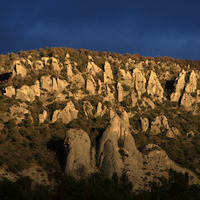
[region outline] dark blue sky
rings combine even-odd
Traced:
[[[81,48],[90,50],[105,51],[120,53],[140,54],[146,56],[168,56],[178,58],[200,60],[200,1],[196,0],[150,0],[103,0],[99,1],[91,0],[37,0],[33,1],[23,0],[2,0],[0,8],[0,54],[6,54],[9,52],[17,52],[21,50],[26,50],[43,48],[47,47],[71,47],[75,49]]]

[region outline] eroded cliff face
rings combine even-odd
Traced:
[[[173,159],[177,159],[176,152],[170,152],[168,145],[179,140],[182,145],[188,141],[187,147],[196,144],[194,138],[198,138],[200,128],[197,121],[200,115],[199,102],[200,104],[199,71],[190,69],[186,66],[181,68],[179,64],[163,62],[152,60],[141,61],[130,58],[121,60],[115,57],[107,56],[84,55],[86,59],[80,56],[76,60],[74,55],[67,54],[63,57],[54,56],[37,59],[30,56],[14,60],[8,71],[13,73],[11,77],[2,87],[2,99],[0,128],[2,136],[6,141],[24,143],[27,148],[35,148],[38,129],[44,144],[57,137],[62,141],[65,148],[65,157],[61,158],[65,161],[65,172],[78,179],[89,175],[95,172],[100,172],[109,177],[116,173],[120,176],[125,172],[133,183],[135,190],[149,190],[148,181],[158,181],[158,177],[165,176],[167,179],[167,171],[171,168],[180,172],[188,172],[192,183],[199,183],[197,174],[200,161],[197,156],[191,161],[195,164],[194,172],[178,165]],[[68,129],[59,134],[55,133],[58,124]],[[12,132],[11,121],[14,125],[16,134],[10,135],[8,131]],[[31,131],[30,127],[36,132],[28,134],[25,129]],[[171,84],[175,78],[174,86]],[[51,156],[56,160],[56,155]],[[14,137],[13,141],[9,137]],[[171,153],[169,157],[167,151]],[[192,126],[193,120],[195,124]],[[0,145],[4,143],[4,139]]]

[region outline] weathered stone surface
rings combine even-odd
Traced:
[[[175,89],[173,93],[172,93],[170,97],[171,101],[176,102],[178,102],[180,98],[182,93],[181,92],[185,86],[185,80],[186,74],[185,70],[181,70],[183,71],[178,75],[180,76],[176,78],[175,85]]]
[[[23,101],[34,101],[35,99],[35,94],[33,90],[28,86],[27,85],[23,85],[21,88],[16,90],[16,99],[21,99]]]
[[[182,136],[182,135],[179,130],[175,127],[172,127],[171,129],[174,135],[177,136]]]
[[[92,154],[94,157],[94,153],[91,153],[91,142],[89,137],[87,133],[84,131],[80,129],[69,129],[66,133],[65,139],[64,143],[66,151],[66,162],[65,173],[75,177],[76,179],[84,178],[93,171],[91,164],[91,160],[95,160],[91,158]]]
[[[124,69],[119,69],[119,74],[121,78],[121,82],[125,84],[131,86],[129,87],[133,86],[132,77],[129,71],[125,71]]]
[[[143,75],[141,71],[137,68],[136,67],[133,71],[132,75],[133,79],[134,86],[138,96],[138,99],[141,99],[141,95],[145,92],[146,92],[146,86],[145,88],[146,83],[146,79]]]
[[[49,64],[49,57],[42,57],[41,59],[44,65],[44,66],[48,66]]]
[[[40,125],[42,123],[44,123],[44,122],[47,118],[47,111],[45,110],[44,109],[42,114],[39,114],[39,121]]]
[[[99,151],[97,155],[97,162],[102,173],[104,173],[108,177],[112,177],[113,173],[117,173],[119,177],[122,175],[123,171],[127,171],[127,174],[132,182],[134,182],[134,186],[136,189],[142,181],[142,177],[144,176],[142,169],[143,162],[142,161],[142,155],[137,149],[133,138],[129,131],[129,129],[126,125],[126,123],[116,115],[112,119],[109,126],[103,134],[100,140],[99,147]]]
[[[60,72],[61,70],[60,66],[59,65],[58,61],[55,57],[51,57],[51,66],[54,71],[56,71]]]
[[[131,95],[132,107],[135,107],[138,100],[137,95],[135,92],[136,91],[131,91]]]
[[[151,95],[153,97],[157,97],[158,99],[162,99],[163,97],[164,90],[161,85],[159,81],[155,72],[151,71],[149,78],[147,89],[147,93]]]
[[[97,87],[98,89],[97,94],[100,95],[102,91],[102,84],[100,79],[98,79],[98,83]]]
[[[97,109],[97,111],[94,116],[96,117],[100,116],[101,118],[107,111],[107,107],[104,105],[102,110],[102,103],[100,102],[98,102]]]
[[[40,82],[37,80],[34,85],[30,86],[30,87],[33,91],[35,95],[35,96],[40,97],[41,93],[40,88]]]
[[[194,71],[195,70],[192,70],[189,76],[189,81],[185,88],[185,92],[190,93],[192,93],[196,91],[197,85],[196,75]]]
[[[87,72],[91,73],[94,77],[97,73],[103,72],[102,71],[102,69],[97,66],[94,62],[88,62],[87,67]]]
[[[21,65],[21,63],[19,59],[18,61],[14,61],[14,66],[16,74],[17,75],[21,75],[21,77],[25,77],[27,73],[27,71],[25,67]]]
[[[44,65],[43,66],[43,62],[38,60],[38,61],[35,62],[34,65],[33,65],[36,70],[40,70],[43,69]]]
[[[52,83],[53,84],[51,77],[51,75],[46,75],[48,76],[42,76],[40,80],[41,88],[42,89],[49,91],[48,92],[52,91],[52,85],[53,87]]]
[[[87,79],[86,84],[86,90],[88,90],[91,95],[95,95],[96,91],[95,90],[94,82],[90,79]]]
[[[111,67],[109,62],[106,61],[104,67],[104,84],[108,83],[106,84],[112,84],[113,82],[113,75]]]
[[[140,117],[141,124],[142,132],[148,131],[147,130],[149,126],[149,122],[148,118],[144,118]]]
[[[170,128],[168,124],[168,121],[166,117],[164,116],[157,116],[155,120],[155,121],[152,122],[150,128],[151,133],[152,135],[156,135],[160,133],[164,130],[169,130]]]
[[[106,84],[106,97],[104,97],[103,101],[110,101],[111,102],[115,100],[114,93],[111,92],[111,89],[112,87],[112,90],[115,90],[114,86],[111,85],[111,88],[110,88],[108,84]]]
[[[83,101],[83,109],[85,116],[93,116],[93,111],[94,107],[92,105],[89,101]]]
[[[63,110],[55,110],[52,117],[52,123],[53,123],[59,119],[62,119],[63,123],[64,123],[68,124],[71,120],[76,119],[77,119],[78,115],[78,110],[76,110],[74,105],[72,101],[69,101],[66,106]]]
[[[23,104],[18,105],[20,106],[15,105],[11,106],[10,109],[10,119],[15,118],[16,118],[16,122],[17,124],[21,122],[25,117],[25,114],[31,114],[31,112],[25,108],[24,108]]]
[[[118,101],[121,102],[123,101],[123,88],[120,82],[118,82],[117,85],[117,91],[118,97]]]
[[[76,74],[73,73],[71,64],[68,64],[67,66],[67,70],[66,70],[67,72],[68,82],[72,82],[72,84],[77,84],[75,85],[79,88],[85,87],[85,81],[81,73],[79,72]]]
[[[58,92],[62,92],[69,84],[66,80],[62,80],[58,78],[56,79],[57,81],[57,90]]]
[[[168,179],[169,177],[169,172],[168,174],[169,169],[173,169],[174,171],[183,173],[184,174],[187,172],[189,176],[189,184],[199,184],[200,182],[197,176],[191,171],[185,168],[180,167],[173,162],[168,156],[165,151],[158,147],[159,149],[154,150],[150,151],[147,155],[144,156],[144,161],[146,164],[144,165],[145,171],[145,172],[149,174],[149,176],[146,176],[146,182],[152,181],[156,181],[157,182],[156,178],[159,177],[163,176]]]
[[[192,97],[190,93],[187,93],[185,92],[182,97],[181,100],[181,101],[180,105],[184,107],[185,109],[189,111],[190,110],[192,109],[192,105],[195,101],[195,98]]]
[[[15,95],[15,88],[13,86],[9,86],[5,88],[5,93],[3,94],[9,97],[13,97],[11,96]]]

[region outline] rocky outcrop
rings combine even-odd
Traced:
[[[142,170],[143,161],[142,159],[142,155],[137,149],[133,138],[129,131],[129,129],[126,125],[126,123],[116,115],[112,119],[109,126],[103,134],[100,140],[99,147],[99,151],[97,155],[97,162],[100,169],[102,173],[104,173],[107,177],[111,177],[116,172],[120,177],[123,172],[126,172],[130,179],[134,184],[134,188],[138,188],[141,182],[142,182],[142,178],[144,174]]]
[[[62,122],[68,124],[71,120],[76,119],[77,119],[78,115],[78,110],[76,110],[74,105],[72,101],[69,101],[66,106],[63,110],[55,110],[52,117],[52,123],[53,123],[59,119],[62,119]]]
[[[197,85],[196,75],[194,71],[192,70],[189,76],[189,81],[186,86],[185,88],[185,92],[188,93],[192,93],[196,91]]]
[[[185,84],[185,80],[186,74],[185,70],[181,70],[183,71],[180,73],[178,78],[176,78],[175,84],[175,88],[173,93],[172,93],[170,97],[171,101],[176,102],[178,102],[181,96],[182,92],[183,88],[184,90]]]
[[[52,90],[53,83],[51,77],[51,75],[46,75],[48,76],[42,76],[40,79],[41,89],[46,90],[49,92],[53,91]]]
[[[123,101],[123,88],[120,82],[118,82],[117,85],[117,91],[118,97],[118,101],[121,102]]]
[[[114,79],[111,67],[109,62],[106,61],[104,67],[104,84],[112,84],[113,82],[113,77]]]
[[[14,61],[14,65],[15,73],[13,72],[14,75],[16,72],[16,75],[20,75],[21,77],[25,77],[27,75],[27,71],[25,67],[21,65],[21,63],[19,59],[18,61]]]
[[[42,114],[39,114],[39,121],[40,125],[42,123],[44,123],[44,122],[47,118],[47,111],[45,110],[43,110]]]
[[[79,89],[85,87],[85,81],[81,73],[79,72],[73,73],[72,69],[72,65],[69,63],[68,65],[67,63],[66,69],[68,80],[68,82],[72,82],[71,83],[76,85]]]
[[[60,66],[57,59],[55,57],[51,57],[51,62],[50,60],[51,64],[52,70],[60,72],[61,70]]]
[[[95,75],[99,73],[102,72],[102,69],[97,66],[94,62],[88,62],[87,67],[87,72],[94,76],[97,76]]]
[[[180,105],[184,107],[185,109],[189,111],[190,110],[192,110],[192,105],[195,101],[195,98],[192,97],[190,93],[185,92],[182,97],[181,100]]]
[[[34,101],[35,99],[35,93],[29,86],[25,85],[24,84],[21,88],[16,90],[16,99],[21,99],[23,101]]]
[[[86,90],[89,91],[89,92],[91,95],[95,95],[96,91],[95,92],[96,89],[94,85],[94,81],[91,80],[93,79],[87,79],[86,84]]]
[[[15,105],[11,106],[10,109],[10,119],[11,119],[15,118],[16,120],[17,125],[19,123],[24,119],[25,119],[25,114],[31,114],[31,112],[27,109],[26,108],[26,104],[20,104],[19,106]]]
[[[91,142],[89,137],[87,133],[84,131],[80,129],[69,129],[66,133],[65,139],[64,141],[66,156],[66,162],[65,173],[75,177],[77,179],[84,178],[89,174],[93,172],[94,170],[92,167],[92,160],[94,160],[91,155],[95,156],[94,155],[94,153],[91,153]]]
[[[132,77],[129,71],[125,71],[124,69],[119,69],[119,73],[121,81],[120,79],[120,81],[125,84],[131,87],[133,85],[132,81]]]
[[[148,118],[142,118],[140,117],[141,124],[142,132],[148,131],[147,130],[149,127],[149,122]]]
[[[94,109],[92,105],[89,101],[84,101],[83,104],[83,109],[85,116],[89,117],[87,116],[93,116],[93,109]]]
[[[156,74],[154,73],[156,72],[151,71],[148,82],[147,91],[147,93],[153,97],[154,99],[155,97],[161,100],[163,97],[164,90],[161,85],[158,79]]]
[[[150,131],[152,135],[156,135],[164,131],[165,130],[169,130],[170,128],[168,124],[168,121],[166,117],[164,116],[157,116],[155,120],[155,121],[152,122],[150,127]]]
[[[138,99],[141,99],[141,95],[145,92],[146,92],[146,79],[142,73],[138,68],[135,68],[133,71],[132,75],[133,79],[134,87],[137,93]]]
[[[11,96],[15,95],[15,88],[13,86],[9,86],[5,88],[5,93],[3,94],[9,97],[13,97]]]
[[[107,107],[104,105],[102,110],[102,104],[103,103],[99,102],[98,101],[97,110],[94,116],[94,117],[98,117],[98,116],[102,117],[107,111]]]
[[[173,162],[168,156],[164,150],[157,146],[157,149],[155,150],[150,151],[148,154],[144,156],[144,163],[145,163],[144,167],[146,175],[147,173],[150,175],[145,178],[147,179],[146,182],[153,181],[159,182],[155,179],[158,177],[162,177],[162,176],[168,179],[169,177],[169,172],[168,174],[169,169],[173,169],[174,171],[183,173],[184,174],[187,172],[189,176],[189,184],[199,184],[200,182],[198,177],[191,171],[185,168],[180,167]]]
[[[39,70],[43,69],[44,66],[42,61],[38,60],[40,61],[36,61],[33,66],[34,66],[34,69]]]

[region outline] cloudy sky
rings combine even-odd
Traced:
[[[75,49],[83,48],[84,49],[114,52],[123,54],[126,53],[134,54],[138,53],[145,56],[168,56],[178,58],[200,60],[200,1],[196,0],[150,0],[103,0],[99,1],[91,0],[36,0],[32,1],[24,0],[1,0],[0,13],[0,54],[6,54],[9,52],[17,52],[21,50],[26,50],[43,48],[47,47],[71,47]]]

